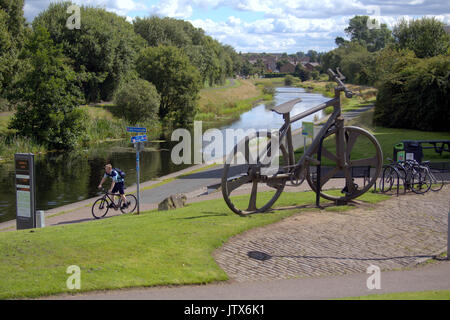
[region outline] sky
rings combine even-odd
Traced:
[[[336,47],[334,40],[337,36],[346,37],[344,30],[348,25],[349,20],[356,15],[367,15],[377,19],[392,28],[401,18],[411,19],[426,16],[433,16],[450,26],[450,1],[444,0],[310,0],[83,0],[72,0],[75,4],[98,6],[126,17],[131,22],[136,16],[143,17],[153,15],[166,16],[190,21],[195,27],[202,28],[206,33],[224,44],[231,45],[238,52],[294,53],[301,51],[315,50],[319,52],[328,51]],[[29,23],[54,0],[25,0],[24,10],[26,19]]]

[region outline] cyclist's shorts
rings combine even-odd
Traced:
[[[117,182],[114,187],[112,191],[112,193],[118,193],[122,195],[124,194],[124,183],[122,182]]]

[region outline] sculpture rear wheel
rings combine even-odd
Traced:
[[[272,206],[282,193],[287,179],[267,180],[270,177],[287,171],[288,156],[284,146],[280,145],[277,152],[272,155],[280,160],[278,164],[270,161],[272,154],[271,140],[272,135],[268,132],[257,133],[248,136],[237,144],[227,157],[223,172],[222,181],[222,191],[224,199],[229,208],[236,214],[243,215],[267,211]],[[232,192],[241,195],[232,198]],[[271,192],[265,193],[260,192],[271,190]]]
[[[383,157],[381,148],[375,137],[367,131],[361,128],[348,126],[343,128],[344,132],[344,146],[342,146],[345,154],[345,161],[340,161],[337,157],[336,128],[331,131],[326,135],[323,143],[321,155],[322,161],[322,167],[327,167],[328,171],[322,170],[321,175],[321,190],[320,194],[323,198],[334,201],[340,201],[344,202],[355,198],[365,193],[373,186],[380,174],[383,162]],[[370,167],[368,180],[364,186],[361,182],[358,186],[351,173],[358,170],[369,170]],[[307,173],[306,177],[309,184],[313,191],[316,191],[316,179],[311,167],[313,164],[307,162]],[[345,179],[335,180],[331,179],[336,175],[342,175]],[[319,147],[314,150],[312,158],[317,160],[317,154]],[[329,191],[328,188],[333,189],[339,189],[336,191]]]

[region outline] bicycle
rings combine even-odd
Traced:
[[[126,206],[122,206],[122,199],[119,194],[113,194],[103,190],[104,195],[100,198],[95,201],[92,207],[92,214],[96,220],[105,217],[111,207],[113,209],[117,211],[120,209],[122,213],[130,213],[134,212],[137,206],[137,199],[134,195],[130,194],[125,195],[127,202]],[[117,204],[114,202],[114,197],[118,196],[119,200]]]
[[[414,160],[408,160],[396,162],[392,161],[389,157],[387,160],[392,162],[383,169],[381,191],[382,193],[389,192],[392,188],[395,181],[397,181],[397,195],[398,195],[400,183],[399,184],[400,179],[403,181],[404,191],[410,190],[417,194],[424,194],[431,188],[432,184],[431,175],[428,169]]]
[[[353,98],[353,93],[341,82],[346,79],[337,68],[338,76],[329,68],[328,73],[337,84],[334,97],[328,101],[294,116],[291,118],[290,113],[293,107],[302,100],[298,98],[271,108],[271,110],[283,116],[284,122],[283,126],[274,132],[258,131],[248,135],[238,143],[226,158],[222,176],[222,193],[227,206],[236,214],[245,215],[267,211],[277,200],[282,193],[287,182],[290,181],[294,186],[298,186],[306,179],[311,189],[326,199],[339,202],[346,202],[359,196],[369,190],[379,176],[382,167],[383,157],[381,148],[375,137],[364,129],[352,126],[344,126],[344,119],[341,115],[341,91],[348,98]],[[296,164],[292,137],[291,124],[330,106],[334,107],[333,112]],[[352,175],[352,170],[356,167],[374,168],[374,172],[363,187],[357,186]],[[331,181],[333,177],[342,172],[346,182],[339,195],[334,191],[324,191],[325,184]],[[246,187],[251,187],[251,193],[233,200],[231,194],[237,190],[241,190]],[[312,166],[331,165],[331,168],[322,175],[322,170],[313,173]],[[258,191],[262,188],[267,188],[273,192],[258,197]],[[272,159],[279,160],[278,164],[273,165]],[[276,146],[272,149],[272,142],[278,142]]]
[[[440,191],[443,187],[445,182],[443,176],[438,172],[433,172],[433,170],[429,167],[430,161],[424,161],[420,164],[425,172],[429,177],[431,186],[430,185],[430,190],[434,191],[435,192]]]

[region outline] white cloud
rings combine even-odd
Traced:
[[[353,15],[369,15],[392,27],[403,17],[409,18],[424,16],[434,16],[445,23],[450,24],[450,2],[440,0],[323,0],[319,1],[307,0],[160,0],[151,6],[147,0],[74,0],[77,4],[100,6],[126,17],[130,21],[131,12],[141,12],[139,16],[147,16],[153,14],[184,19],[190,19],[196,10],[208,10],[225,8],[228,16],[221,17],[220,21],[214,21],[207,18],[191,20],[194,26],[204,29],[206,33],[224,43],[232,45],[239,51],[293,52],[314,49],[320,51],[332,49],[335,45],[334,40],[336,36],[345,36],[344,31]],[[25,0],[25,14],[29,22],[41,11],[46,9],[52,0]],[[250,13],[256,12],[263,17],[253,21],[244,19],[242,12]]]
[[[132,11],[144,11],[148,10],[146,5],[135,0],[72,0],[72,2],[78,4],[78,5],[95,6],[103,7],[110,11],[114,12],[122,16],[127,16],[128,13]],[[30,22],[41,12],[48,8],[49,4],[53,2],[58,2],[55,0],[25,0],[24,9],[24,14],[27,20]]]
[[[180,18],[184,19],[188,18],[192,15],[193,9],[191,5],[187,1],[179,0],[164,0],[166,1],[161,1],[156,5],[151,6],[150,13],[155,14],[161,16],[167,16],[175,18]]]

